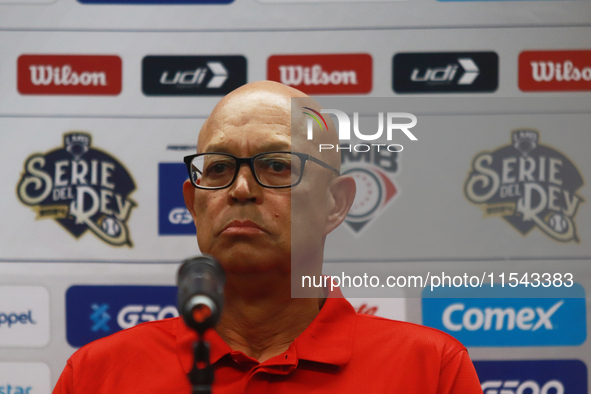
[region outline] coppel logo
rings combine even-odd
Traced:
[[[510,361],[474,361],[473,363],[480,380],[483,394],[514,394],[531,393],[544,394],[587,393],[587,367],[581,360],[512,360]]]
[[[547,293],[551,298],[479,298],[478,288],[456,289],[455,294],[463,296],[459,298],[446,298],[445,289],[423,290],[422,308],[423,324],[446,332],[453,336],[466,346],[574,346],[582,344],[586,338],[586,313],[584,289],[579,284],[575,284],[565,291]],[[520,295],[526,295],[531,291],[529,297],[539,297],[541,290],[555,290],[553,289],[521,289]],[[501,295],[504,289],[499,287],[496,294]],[[554,298],[558,293],[562,298]]]
[[[95,340],[144,322],[159,320],[178,316],[177,305],[177,288],[173,286],[72,286],[66,292],[66,334],[68,343],[74,347],[80,347]]]
[[[182,192],[182,184],[188,177],[187,170],[184,163],[159,163],[159,168],[158,172],[159,176],[159,210],[158,214],[159,230],[159,235],[190,235],[195,236],[196,232],[195,226],[191,215],[184,203],[184,198]]]
[[[29,310],[24,313],[8,313],[0,312],[0,329],[4,326],[10,329],[14,325],[18,325],[37,324],[33,319],[32,313],[33,314],[32,310]]]

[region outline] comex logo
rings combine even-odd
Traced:
[[[178,317],[179,315],[176,307],[172,305],[164,306],[162,307],[158,305],[141,305],[128,305],[121,309],[117,317],[117,324],[123,329],[130,328],[142,322],[145,322],[159,320],[171,317]]]
[[[14,325],[23,324],[21,325],[33,324],[33,325],[37,324],[33,319],[32,312],[33,311],[29,310],[25,313],[0,313],[0,330],[2,327],[6,327],[9,329]]]
[[[34,154],[27,159],[24,165],[25,169],[17,187],[17,194],[22,203],[32,207],[37,213],[37,219],[55,219],[71,234],[78,238],[88,229],[105,242],[115,246],[132,245],[127,225],[132,209],[137,204],[128,197],[135,189],[135,184],[129,173],[121,163],[109,154],[92,147],[90,134],[81,132],[73,132],[64,134],[63,149],[55,149],[43,154]]]
[[[520,380],[490,380],[483,382],[481,386],[484,394],[530,394],[528,393],[537,394],[562,394],[566,391],[563,385],[559,380],[551,380],[547,382],[540,387],[539,383],[533,380],[520,381]]]
[[[465,184],[465,195],[473,203],[482,205],[486,216],[501,216],[521,233],[525,235],[535,226],[552,238],[560,242],[578,241],[574,217],[583,199],[575,193],[583,184],[583,179],[575,165],[566,156],[554,149],[540,144],[538,131],[529,129],[512,131],[511,145],[501,147],[492,152],[479,153],[473,160],[472,169]]]
[[[459,331],[463,329],[474,331],[482,329],[486,331],[493,329],[497,331],[504,330],[512,331],[516,326],[519,330],[530,331],[535,331],[543,327],[545,330],[553,330],[553,325],[551,319],[552,315],[563,305],[564,301],[561,300],[546,310],[540,307],[533,308],[529,307],[524,307],[517,311],[513,308],[485,308],[483,312],[482,308],[475,307],[465,310],[465,304],[461,303],[455,303],[448,306],[443,313],[442,318],[442,322],[445,328],[451,331]],[[461,318],[455,317],[460,314]]]

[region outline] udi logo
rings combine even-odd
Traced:
[[[528,393],[547,394],[587,393],[587,367],[581,360],[533,360],[511,361],[474,361],[473,363],[480,380],[483,394],[523,394]]]
[[[17,70],[18,74],[17,78],[18,92],[24,95],[118,95],[122,88],[122,62],[120,56],[104,55],[21,55],[18,59]]]
[[[288,85],[303,91],[308,94],[368,94],[372,89],[372,57],[368,54],[328,54],[324,55],[276,55],[269,57],[267,64],[267,79]]]
[[[591,91],[591,50],[571,50],[567,51],[524,51],[519,56],[519,89],[524,92],[535,91]]]
[[[575,164],[565,155],[552,147],[541,144],[539,131],[531,129],[519,129],[511,132],[511,144],[500,147],[492,151],[481,152],[473,159],[471,171],[466,181],[464,190],[466,196],[472,203],[480,205],[487,216],[500,216],[523,235],[528,234],[535,226],[552,239],[562,242],[579,241],[574,218],[583,199],[577,192],[583,185],[583,179]]]
[[[67,342],[74,347],[80,347],[90,342],[124,329],[130,328],[140,323],[178,316],[178,312],[176,308],[177,300],[177,288],[173,286],[72,286],[66,292],[66,322]]]
[[[519,288],[513,289],[501,288],[499,284],[497,289],[463,288],[454,289],[453,296],[447,297],[449,288],[437,288],[432,291],[428,288],[423,291],[423,324],[439,329],[455,337],[466,346],[557,346],[580,345],[586,340],[586,315],[585,294],[582,286],[575,284],[570,288],[551,293],[555,289],[537,288]],[[500,295],[515,294],[532,297],[548,295],[563,295],[561,298],[479,298],[482,290],[496,292]]]
[[[145,56],[142,62],[142,89],[145,95],[169,95],[188,96],[203,95],[207,96],[216,95],[224,95],[245,84],[247,79],[247,62],[245,57],[241,56]]]
[[[434,52],[430,53],[397,53],[393,59],[393,90],[398,93],[442,93],[465,92],[493,92],[497,90],[499,61],[498,55],[494,52],[460,52],[444,53]]]

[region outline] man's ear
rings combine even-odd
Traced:
[[[195,194],[195,187],[194,187],[189,179],[188,179],[184,182],[183,186],[183,190],[184,200],[187,208],[191,214],[194,220],[195,218],[194,206]]]
[[[325,231],[325,235],[331,232],[344,221],[352,205],[355,198],[356,188],[355,180],[349,176],[339,176],[332,181],[329,190],[332,203],[330,209],[327,219]]]

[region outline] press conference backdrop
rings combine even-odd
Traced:
[[[429,289],[392,287],[390,295],[351,299],[358,311],[429,325],[454,335],[468,347],[485,392],[587,393],[591,348],[587,340],[589,323],[587,295],[591,290],[591,192],[586,181],[591,175],[591,4],[587,1],[458,1],[170,0],[0,0],[0,215],[3,227],[0,239],[0,393],[49,393],[71,353],[86,343],[145,321],[176,316],[174,278],[180,260],[199,253],[190,216],[184,207],[180,184],[187,178],[181,157],[193,153],[200,126],[222,95],[247,82],[271,78],[320,97],[331,95],[390,98],[401,104],[407,98],[437,99],[442,105],[413,104],[418,142],[396,136],[405,149],[397,154],[344,155],[343,165],[358,182],[358,197],[346,222],[328,239],[325,271],[337,275],[344,266],[352,276],[371,270],[382,277],[415,272],[456,271],[478,276],[493,273],[497,285],[501,274],[530,273],[573,274],[570,296],[480,297],[476,288],[454,297],[439,297]]]

